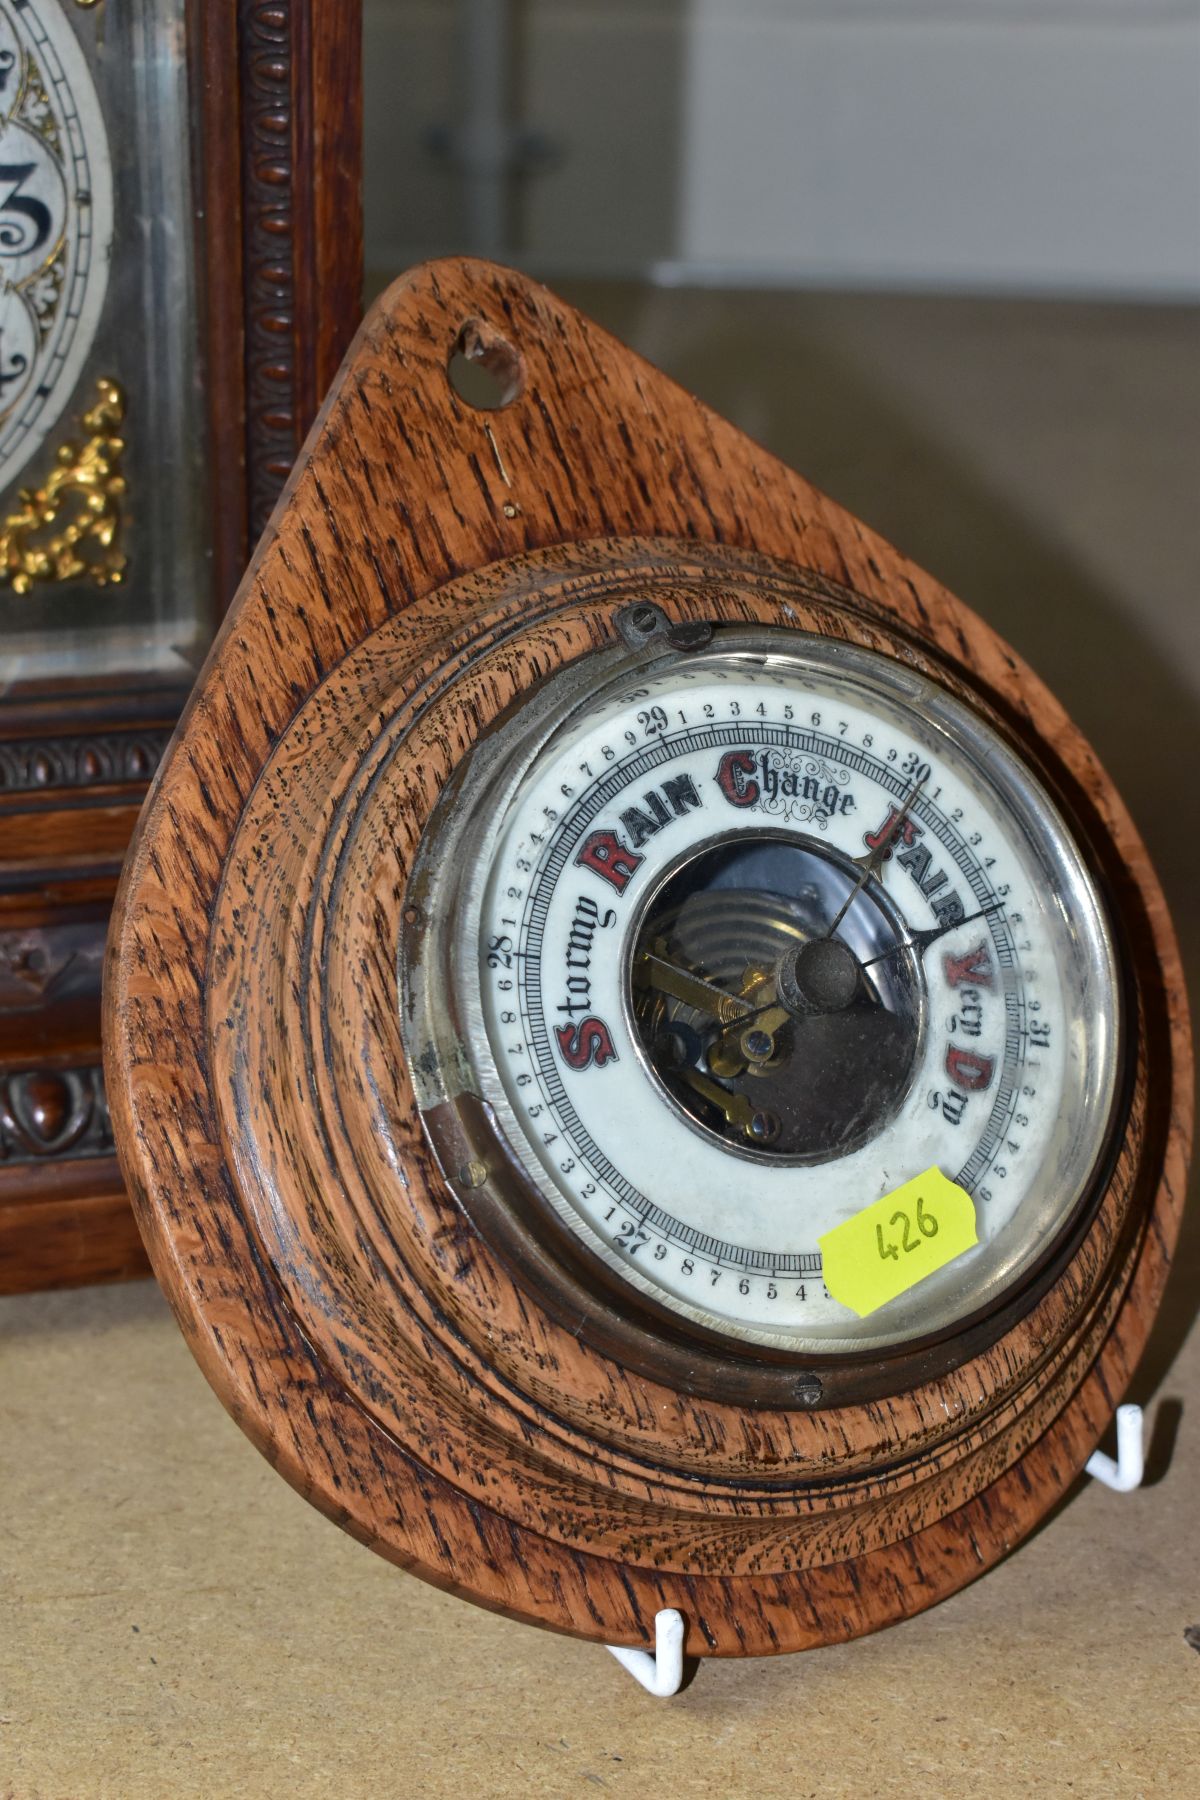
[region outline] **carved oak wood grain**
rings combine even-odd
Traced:
[[[920,1610],[985,1569],[1032,1528],[1082,1468],[1130,1377],[1159,1298],[1177,1228],[1190,1123],[1190,1054],[1177,952],[1158,886],[1126,813],[1090,749],[1034,675],[979,619],[846,513],[540,287],[484,264],[452,261],[413,272],[370,314],[242,588],[149,801],[123,882],[107,970],[106,1053],[114,1133],[156,1269],[205,1372],[241,1424],[291,1482],[353,1534],[424,1578],[518,1617],[606,1642],[650,1642],[657,1608],[679,1606],[694,1654],[764,1654],[847,1638]],[[569,1330],[533,1277],[516,1272],[436,1165],[416,1115],[396,987],[396,953],[416,907],[406,883],[423,825],[458,760],[529,682],[605,641],[613,608],[636,591],[678,618],[722,618],[815,630],[883,650],[971,699],[1036,767],[1067,813],[1120,918],[1130,975],[1129,1086],[1105,1188],[1066,1254],[954,1358],[912,1370],[887,1398],[831,1407],[744,1407],[637,1372],[589,1330]],[[484,414],[461,403],[445,376],[451,350],[473,319],[475,343],[514,347],[524,386],[508,407]]]

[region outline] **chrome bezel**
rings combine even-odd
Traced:
[[[919,713],[925,730],[950,738],[981,784],[1013,816],[1050,880],[1096,1005],[1088,1049],[1089,1080],[1064,1159],[1069,1172],[1023,1248],[999,1259],[961,1305],[929,1319],[928,1305],[937,1277],[890,1307],[887,1331],[838,1335],[758,1330],[678,1299],[617,1256],[548,1177],[517,1116],[492,1053],[477,979],[482,909],[493,860],[515,799],[557,737],[584,713],[600,707],[635,675],[642,681],[678,665],[683,652],[619,647],[592,653],[545,680],[494,726],[464,761],[426,829],[409,891],[421,896],[422,929],[401,952],[402,1010],[422,1116],[468,1103],[477,1137],[480,1116],[498,1157],[481,1146],[479,1187],[502,1167],[510,1204],[514,1169],[542,1217],[572,1233],[588,1264],[640,1300],[651,1316],[698,1332],[731,1355],[768,1351],[806,1365],[902,1352],[997,1313],[1064,1240],[1098,1187],[1117,1107],[1124,1025],[1120,973],[1113,935],[1099,891],[1062,815],[1042,785],[995,728],[948,690],[894,658],[844,642],[780,628],[719,627],[707,648],[686,653],[689,670],[732,661],[757,668],[785,665],[801,680],[807,670],[836,675],[890,710]],[[468,1196],[474,1180],[445,1171]]]

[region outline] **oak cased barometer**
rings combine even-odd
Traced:
[[[107,1034],[121,1156],[155,1263],[213,1383],[281,1469],[350,1531],[427,1578],[524,1619],[615,1644],[647,1642],[658,1608],[678,1607],[694,1654],[762,1654],[848,1638],[921,1609],[995,1562],[1059,1499],[1103,1434],[1157,1308],[1181,1205],[1189,1059],[1174,939],[1140,842],[1092,753],[1039,682],[984,624],[850,517],[538,286],[484,264],[453,262],[415,271],[369,317],[252,569],[144,815],[109,947]]]

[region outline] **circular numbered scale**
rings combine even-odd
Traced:
[[[1190,1070],[1175,943],[1144,851],[1093,754],[1034,675],[929,578],[559,301],[515,275],[464,262],[416,272],[377,303],[248,579],[151,799],[124,882],[106,985],[109,1087],[118,1145],[153,1258],[211,1381],[273,1462],[347,1529],[408,1569],[511,1616],[612,1644],[652,1644],[658,1610],[678,1608],[694,1655],[761,1655],[849,1638],[921,1610],[1009,1552],[1068,1488],[1105,1432],[1155,1316],[1179,1220]],[[500,381],[496,410],[477,411],[449,379],[457,357]]]
[[[481,1093],[531,1185],[571,1233],[638,1295],[740,1345],[848,1356],[940,1332],[984,1308],[1036,1265],[1073,1217],[1105,1151],[1119,1079],[1120,987],[1103,905],[1059,813],[994,733],[945,694],[878,657],[793,633],[716,633],[705,650],[633,653],[580,696],[580,672],[569,673],[558,709],[544,692],[534,721],[513,720],[496,792],[456,790],[444,842],[435,826],[428,849],[462,875],[461,901],[449,907],[468,1048]],[[823,1278],[823,1235],[932,1168],[951,1179],[973,1202],[978,1240],[945,1264],[933,1197],[910,1219],[900,1204],[865,1240],[901,1291],[865,1317]]]

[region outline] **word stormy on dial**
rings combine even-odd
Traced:
[[[553,1031],[564,1062],[574,1070],[602,1066],[618,1059],[609,1028],[602,1020],[592,1015],[591,968],[596,931],[609,929],[616,924],[616,913],[609,907],[602,914],[595,901],[585,893],[576,897],[564,952],[564,997],[556,1007],[557,1013],[567,1015],[568,1022],[556,1026]]]

